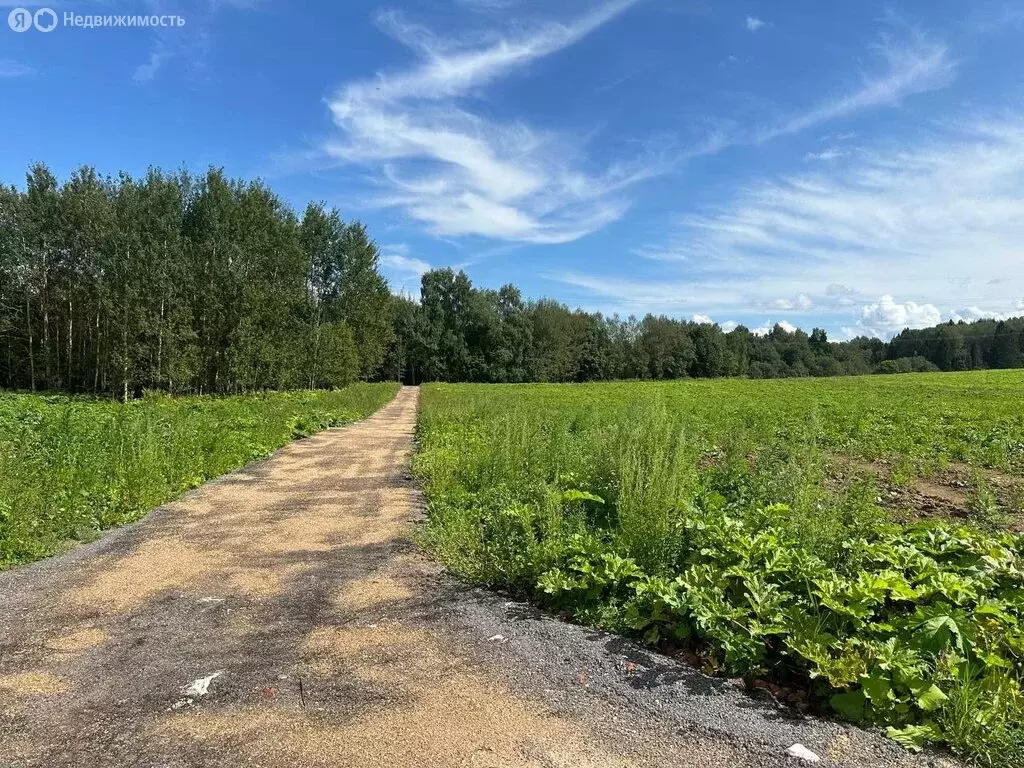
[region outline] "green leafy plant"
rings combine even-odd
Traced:
[[[941,743],[980,764],[1007,768],[1021,764],[1024,648],[1024,536],[1003,530],[994,515],[898,525],[877,503],[874,483],[830,475],[834,454],[901,457],[892,463],[912,480],[918,468],[956,461],[1014,471],[1009,459],[1024,430],[1012,393],[1024,383],[1018,371],[985,378],[1008,383],[989,397],[962,397],[977,375],[903,378],[899,389],[887,378],[814,382],[698,382],[516,387],[428,386],[424,393],[415,470],[426,486],[429,508],[426,541],[464,578],[508,589],[579,622],[629,634],[655,646],[695,651],[708,669],[752,679],[771,678],[845,720],[881,728],[910,750]]]
[[[135,520],[152,508],[208,480],[264,456],[293,439],[367,416],[396,394],[397,384],[361,384],[333,392],[298,391],[227,397],[171,397],[155,394],[123,404],[107,400],[68,397],[0,394],[0,569],[37,559],[99,537],[103,530]]]

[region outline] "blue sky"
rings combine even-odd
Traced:
[[[234,176],[261,176],[295,208],[320,199],[367,223],[380,246],[392,288],[416,292],[419,273],[430,266],[462,267],[478,285],[518,284],[529,297],[546,296],[605,313],[662,313],[765,328],[776,322],[828,329],[833,339],[865,334],[886,337],[906,326],[927,326],[946,319],[1024,315],[1024,1],[776,2],[689,0],[428,0],[391,4],[354,0],[292,4],[277,0],[45,3],[60,14],[178,13],[186,25],[158,30],[58,28],[17,34],[0,22],[0,180],[21,184],[29,162],[44,160],[62,177],[83,163],[107,172],[218,165]],[[43,4],[0,0],[4,18],[11,7]]]

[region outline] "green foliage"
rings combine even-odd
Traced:
[[[272,452],[288,441],[367,416],[396,394],[394,384],[361,384],[334,392],[296,392],[215,398],[207,397],[173,398],[155,393],[126,404],[60,396],[0,395],[0,569],[47,556],[76,542],[97,539],[100,531],[135,519],[154,507],[210,479]]]
[[[910,483],[915,467],[956,460],[1016,473],[1024,469],[1024,424],[1016,404],[1024,373],[1008,372],[891,379],[773,382],[742,381],[514,387],[428,386],[424,391],[416,469],[426,486],[429,513],[425,539],[463,578],[513,591],[579,621],[634,635],[651,644],[685,645],[698,652],[711,670],[802,686],[815,700],[849,721],[888,727],[890,736],[911,749],[936,741],[985,765],[1018,766],[1022,748],[1024,643],[1024,536],[999,529],[935,523],[898,526],[877,506],[871,482],[836,483],[829,471],[834,452],[867,458],[901,456]]]
[[[976,472],[974,477],[973,488],[968,497],[967,506],[972,519],[980,526],[987,529],[996,529],[1006,524],[1006,515],[999,505],[995,495],[981,474]]]
[[[778,324],[766,333],[654,315],[620,318],[571,308],[551,299],[526,300],[513,284],[496,290],[474,287],[465,273],[442,268],[422,275],[419,300],[393,295],[379,272],[381,253],[364,226],[313,203],[299,217],[263,183],[228,179],[219,168],[198,176],[149,171],[144,178],[104,177],[85,166],[62,184],[44,164],[29,170],[24,190],[0,185],[0,387],[116,395],[126,400],[150,388],[176,393],[229,394],[259,390],[327,386],[348,380],[354,363],[362,380],[493,382],[576,382],[724,377],[779,378],[1017,367],[1024,365],[1024,318],[953,323],[900,333],[889,343],[861,337],[837,344],[821,329],[790,331]],[[337,338],[340,325],[347,327],[355,353]],[[342,362],[335,364],[333,341],[342,344]]]
[[[715,324],[651,315],[623,318],[576,310],[551,299],[524,302],[517,287],[508,284],[497,291],[474,287],[466,274],[448,268],[429,271],[422,276],[419,302],[405,296],[392,299],[395,340],[386,358],[387,375],[414,383],[422,381],[471,382],[583,382],[626,379],[653,380],[739,376],[755,378],[822,377],[876,373],[887,374],[1024,366],[1024,317],[1004,321],[982,320],[971,323],[944,324],[930,329],[904,331],[887,344],[878,339],[858,338],[838,343],[830,341],[824,329],[788,330],[777,324],[766,334],[738,326],[727,333]]]
[[[938,366],[922,356],[916,356],[912,357],[907,357],[883,360],[875,369],[875,373],[882,374],[892,374],[922,372],[936,372],[940,370]]]
[[[349,385],[358,379],[360,368],[358,348],[347,323],[328,323],[322,325],[317,331],[311,346],[310,354],[314,356],[313,375],[313,384],[320,388],[336,388]]]
[[[313,204],[300,219],[263,183],[230,180],[216,168],[197,178],[185,173],[169,176],[153,169],[143,178],[105,178],[84,167],[62,185],[44,165],[31,168],[24,192],[0,185],[0,386],[31,391],[46,390],[115,395],[126,401],[151,388],[173,393],[230,394],[260,390],[342,385],[356,378],[379,378],[394,337],[391,294],[379,270],[379,251],[363,226]]]

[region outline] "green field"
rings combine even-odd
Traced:
[[[880,726],[911,749],[933,740],[984,765],[1024,765],[1024,537],[1019,532],[1024,514],[1024,371],[996,371],[892,377],[760,381],[736,380],[578,385],[429,385],[424,388],[416,470],[425,485],[430,510],[425,541],[465,580],[504,589],[584,623],[630,634],[715,672],[739,675],[803,710],[830,712],[844,719]]]
[[[208,480],[264,456],[293,439],[365,417],[395,396],[397,384],[361,384],[332,392],[294,392],[218,398],[149,396],[126,404],[97,399],[0,393],[0,569],[37,559],[99,536],[102,530],[134,520],[156,506]]]

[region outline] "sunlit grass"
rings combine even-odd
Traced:
[[[632,634],[668,650],[684,647],[699,654],[708,669],[753,678],[768,676],[810,695],[811,702],[848,720],[895,727],[891,735],[912,748],[934,739],[984,765],[1019,766],[1024,695],[1024,537],[1000,530],[1006,509],[979,479],[961,519],[902,526],[879,503],[878,479],[871,472],[839,473],[843,462],[887,460],[894,482],[907,486],[954,463],[1015,478],[1024,474],[1024,371],[846,379],[491,386],[433,385],[424,388],[416,469],[426,486],[429,515],[423,538],[461,578],[515,592],[582,622]]]
[[[99,536],[103,530],[136,519],[152,508],[208,480],[264,456],[296,437],[366,417],[395,395],[397,384],[361,384],[331,392],[272,393],[223,398],[150,396],[125,404],[104,400],[54,396],[0,394],[0,569],[36,559]]]

